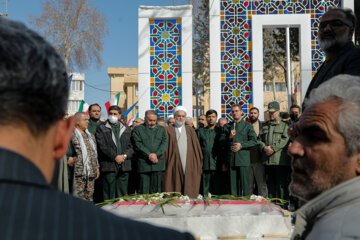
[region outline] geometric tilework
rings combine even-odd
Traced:
[[[249,110],[253,105],[252,70],[252,63],[251,20],[253,15],[276,14],[311,14],[311,31],[312,67],[313,75],[324,60],[325,55],[320,48],[317,39],[317,31],[320,17],[326,12],[329,7],[341,7],[344,0],[264,0],[260,1],[252,0],[220,0],[220,16],[221,50],[221,116],[231,119],[231,104],[242,104],[244,113],[243,119],[249,120],[248,116]]]
[[[172,114],[175,107],[182,104],[181,63],[181,19],[167,19],[165,20],[150,20],[150,103],[150,108],[156,110],[159,116],[167,120],[168,115]]]

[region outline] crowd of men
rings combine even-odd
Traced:
[[[286,151],[289,142],[288,131],[288,123],[280,117],[280,106],[278,102],[274,101],[268,104],[269,121],[263,122],[259,121],[259,109],[255,107],[249,110],[250,122],[244,120],[244,113],[241,105],[232,105],[231,110],[233,121],[227,122],[227,118],[220,118],[215,110],[208,110],[205,115],[199,116],[199,123],[197,128],[187,122],[193,120],[187,116],[187,110],[179,105],[174,111],[174,116],[168,116],[167,125],[154,109],[146,111],[144,120],[140,118],[136,118],[131,126],[127,126],[122,119],[121,109],[117,106],[110,106],[108,120],[101,122],[101,107],[97,104],[92,104],[89,108],[89,116],[82,112],[75,113],[76,123],[66,157],[68,168],[69,192],[85,200],[98,202],[131,194],[148,194],[162,192],[180,192],[191,197],[196,197],[200,194],[207,196],[211,194],[220,195],[228,194],[242,196],[257,194],[265,197],[289,199],[288,186],[290,182],[290,158]],[[295,105],[290,108],[293,121],[296,121],[301,113],[299,106]],[[294,114],[295,108],[298,115]]]
[[[182,107],[175,108],[174,116],[168,118],[167,125],[151,109],[145,113],[145,121],[136,118],[131,129],[122,122],[119,106],[110,106],[108,119],[104,123],[100,121],[101,106],[92,105],[90,109],[90,120],[85,113],[76,113],[74,117],[64,119],[68,96],[68,75],[63,61],[54,48],[39,35],[22,24],[4,18],[0,18],[0,109],[0,186],[1,198],[0,230],[5,239],[51,239],[55,238],[74,239],[187,239],[193,239],[192,235],[115,216],[81,200],[57,191],[49,185],[52,178],[61,191],[70,191],[80,198],[90,201],[99,196],[103,199],[127,194],[131,191],[145,193],[161,191],[177,191],[192,197],[199,193],[230,193],[236,195],[246,195],[256,191],[262,195],[286,197],[290,171],[288,154],[291,156],[291,180],[289,187],[291,194],[306,202],[295,214],[293,231],[291,239],[359,239],[360,197],[360,51],[351,41],[355,26],[355,18],[351,10],[329,9],[320,19],[318,35],[320,46],[326,55],[326,60],[312,80],[306,94],[301,113],[299,105],[290,109],[290,119],[284,121],[280,116],[278,101],[268,104],[269,121],[263,123],[258,120],[259,110],[255,108],[250,109],[250,122],[243,121],[241,105],[233,105],[231,109],[233,121],[229,123],[221,117],[216,125],[217,113],[213,110],[208,111],[197,129],[185,125],[187,110]],[[60,163],[54,176],[53,170],[56,163]]]

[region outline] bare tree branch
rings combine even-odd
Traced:
[[[69,70],[73,69],[76,65],[80,69],[88,69],[93,62],[99,68],[102,63],[101,52],[103,49],[103,39],[108,33],[105,23],[105,16],[99,12],[97,8],[93,7],[88,0],[48,0],[42,3],[43,12],[39,17],[30,16],[30,23],[42,32],[45,37],[51,42],[63,58],[65,63]]]

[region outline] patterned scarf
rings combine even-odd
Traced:
[[[75,135],[75,136],[78,140],[79,141],[82,155],[83,167],[83,172],[85,176],[89,176],[90,170],[90,161],[86,146],[82,135],[78,129],[76,127],[74,131]],[[97,160],[97,151],[95,145],[95,144],[89,131],[86,128],[85,133],[88,137],[91,147],[95,153],[95,156]]]

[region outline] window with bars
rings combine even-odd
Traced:
[[[71,83],[71,90],[74,91],[82,91],[83,89],[83,81],[73,80]]]
[[[68,105],[68,110],[71,112],[77,112],[79,109],[81,102],[81,100],[69,100]]]

